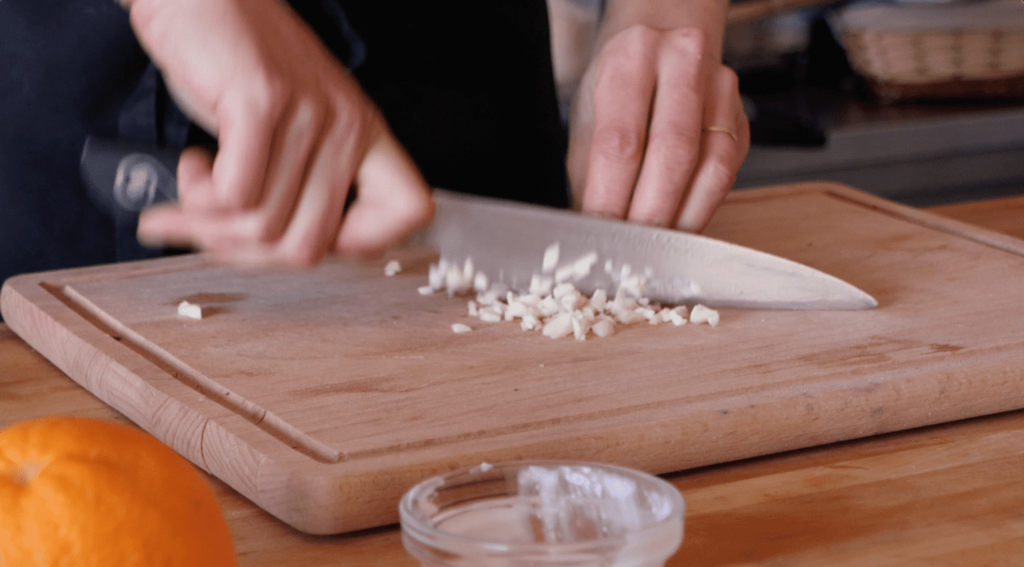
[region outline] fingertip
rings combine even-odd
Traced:
[[[189,244],[189,239],[183,235],[183,226],[181,210],[171,205],[157,205],[146,209],[140,215],[138,222],[136,234],[138,241],[146,247],[157,248],[173,245]]]
[[[430,188],[412,160],[382,123],[381,132],[369,149],[356,176],[357,194],[344,219],[336,240],[336,249],[341,253],[361,256],[378,255],[404,241],[415,231],[428,225],[434,215],[434,204]]]

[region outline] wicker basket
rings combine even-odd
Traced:
[[[1000,1],[949,6],[918,6],[896,5],[849,9],[840,13],[840,19],[832,21],[840,42],[846,50],[852,66],[867,79],[876,94],[885,101],[920,99],[941,99],[1024,98],[1024,7],[1019,0],[1012,2],[1013,11],[1006,12],[1007,2]],[[1010,17],[998,17],[1007,13]]]

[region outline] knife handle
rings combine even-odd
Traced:
[[[177,199],[177,187],[175,174],[181,150],[161,149],[151,145],[94,137],[90,136],[86,139],[80,161],[80,173],[90,197],[95,205],[115,219],[136,218],[142,209],[154,204]]]

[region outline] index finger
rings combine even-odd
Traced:
[[[414,163],[385,125],[381,124],[360,165],[355,178],[356,190],[355,198],[344,217],[336,242],[338,252],[365,255],[378,254],[427,224],[432,217],[433,207],[429,187]]]

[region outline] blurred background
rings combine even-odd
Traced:
[[[833,180],[909,205],[924,206],[1024,193],[1024,4],[1019,0],[899,0],[895,1],[775,0],[734,0],[728,12],[723,58],[739,75],[744,102],[751,123],[753,146],[738,176],[736,189],[809,180]],[[602,9],[602,0],[548,0],[552,31],[553,62],[564,112],[567,108],[593,44]]]

